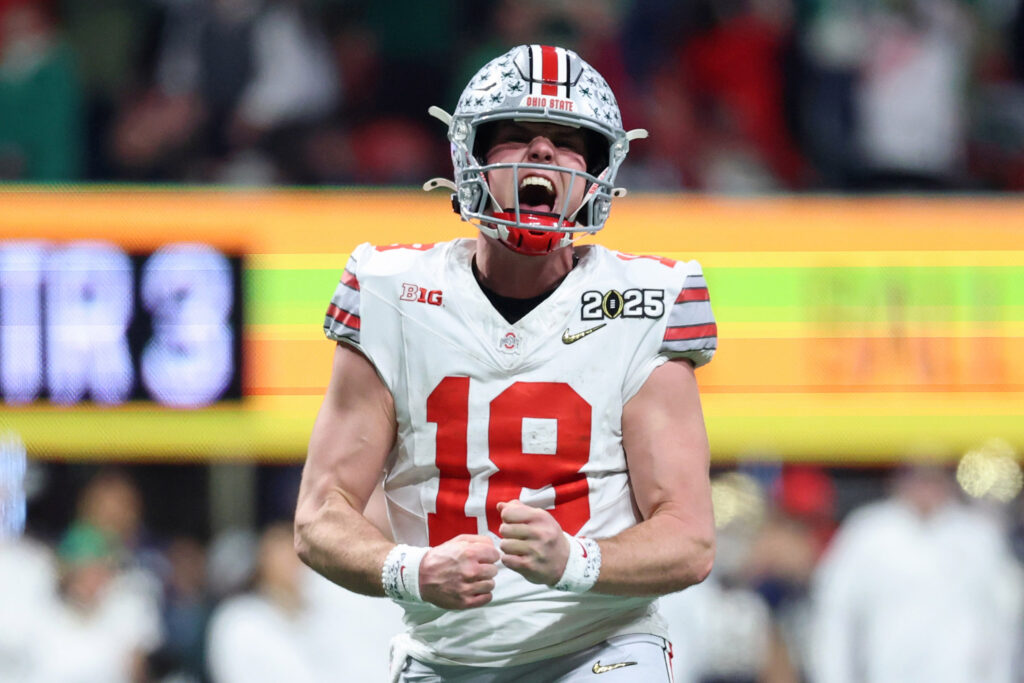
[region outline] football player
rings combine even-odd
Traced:
[[[295,518],[297,551],[310,566],[350,591],[390,597],[405,609],[408,632],[395,638],[391,670],[396,681],[570,681],[608,672],[610,680],[669,681],[671,650],[654,599],[702,581],[713,565],[714,541],[709,482],[709,451],[694,370],[712,359],[717,334],[700,265],[631,255],[573,241],[603,228],[613,199],[625,193],[613,184],[632,140],[647,136],[645,130],[624,131],[615,98],[603,78],[574,52],[558,47],[525,44],[491,61],[472,78],[451,115],[433,106],[430,111],[448,126],[455,180],[434,179],[424,188],[449,187],[459,215],[479,228],[478,237],[437,244],[356,247],[327,310],[325,334],[337,343],[330,383],[311,437]],[[372,491],[382,482],[394,543],[363,516]]]

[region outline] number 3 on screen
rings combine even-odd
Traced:
[[[498,469],[488,477],[486,498],[486,527],[497,535],[501,521],[496,507],[498,502],[520,498],[524,488],[534,489],[553,488],[555,506],[549,510],[566,532],[576,534],[590,517],[589,488],[586,475],[579,472],[589,459],[592,407],[566,383],[538,382],[515,382],[491,401],[487,408],[489,460]],[[468,467],[467,451],[470,381],[469,377],[445,377],[427,398],[427,421],[436,424],[436,463],[440,477],[435,513],[428,513],[429,544],[434,547],[462,533],[479,534],[477,518],[466,515],[466,504],[469,499],[471,474]],[[528,418],[555,421],[555,453],[524,452],[524,420]]]

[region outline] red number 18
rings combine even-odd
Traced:
[[[589,459],[592,407],[566,383],[516,382],[489,403],[488,438],[489,459],[499,469],[490,476],[486,501],[487,528],[496,534],[501,522],[496,507],[498,502],[519,498],[524,488],[539,489],[550,486],[554,492],[554,507],[550,511],[566,532],[575,535],[590,517],[588,481],[580,471]],[[469,415],[469,377],[445,377],[427,399],[427,421],[437,424],[436,461],[440,477],[435,513],[428,514],[429,545],[436,546],[461,533],[478,534],[477,519],[467,515],[465,509],[469,494],[470,473],[467,464],[467,438]],[[522,438],[524,417],[556,420],[556,448],[553,454],[524,453]]]

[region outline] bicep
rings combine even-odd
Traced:
[[[653,371],[639,391],[624,405],[622,420],[623,441],[632,485],[638,507],[645,520],[658,511],[671,513],[682,518],[696,530],[713,532],[713,518],[710,499],[709,462],[709,448],[694,369],[688,361],[677,360],[664,363]]]
[[[356,350],[344,344],[338,344],[335,351],[330,381],[311,435],[299,496],[300,510],[305,506],[319,507],[332,492],[341,493],[355,509],[362,511],[380,477],[395,438],[396,423],[392,396],[368,359]]]

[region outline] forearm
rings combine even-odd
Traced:
[[[296,551],[304,563],[333,582],[351,591],[372,596],[385,596],[381,581],[381,569],[388,553],[394,545],[350,503],[339,489],[327,494],[320,506],[304,508],[301,501],[296,514],[295,529]]]
[[[593,589],[597,592],[618,595],[660,595],[678,591],[703,581],[710,572],[714,557],[714,534],[708,531],[698,531],[682,517],[669,511],[655,513],[646,520],[612,537],[599,540],[602,562],[598,580]]]

